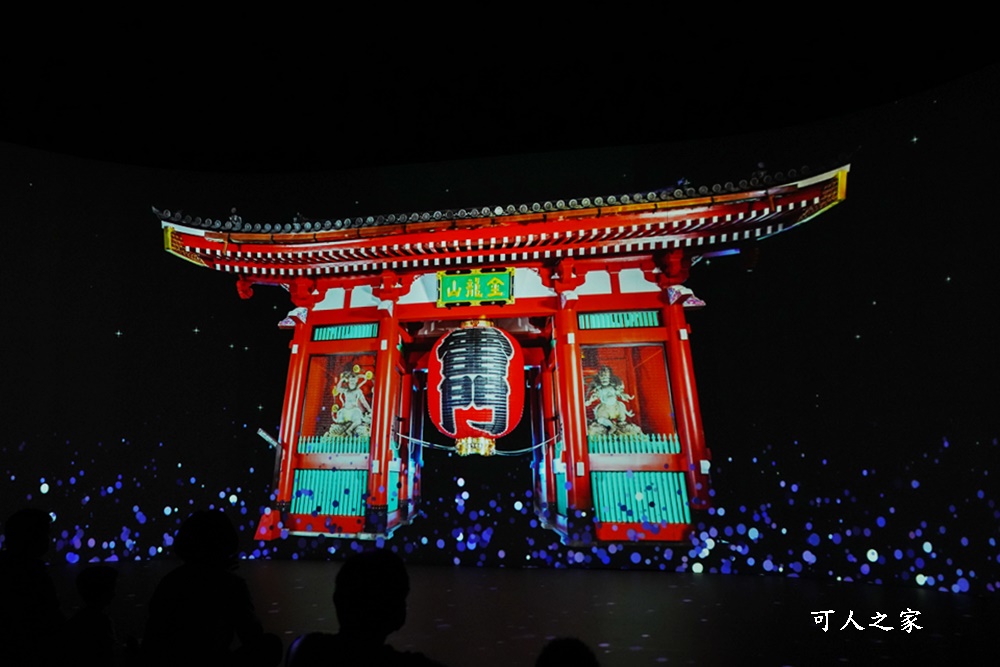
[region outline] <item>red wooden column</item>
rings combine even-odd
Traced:
[[[560,307],[555,316],[557,374],[556,381],[560,384],[559,399],[567,468],[567,480],[570,484],[567,497],[567,538],[569,542],[585,541],[593,520],[593,505],[585,424],[586,416],[582,398],[584,390],[579,339],[577,305],[578,297],[573,289],[583,282],[583,275],[575,275],[572,260],[565,260],[558,266],[559,278],[554,281],[560,300]]]
[[[390,447],[398,402],[399,380],[396,370],[400,355],[399,344],[400,336],[395,302],[400,294],[396,274],[387,270],[381,277],[381,285],[373,289],[373,293],[380,299],[379,344],[376,363],[373,414],[369,456],[367,513],[365,531],[374,534],[384,534],[387,530],[387,517]]]
[[[409,455],[409,441],[397,436],[395,441],[398,448],[396,456],[399,461],[398,488],[396,489],[398,500],[398,522],[407,523],[410,515],[409,509],[411,505],[412,491],[409,484],[409,468],[415,464]],[[397,434],[402,435],[409,432],[411,415],[412,386],[412,369],[407,364],[402,370],[396,396],[397,398],[399,426],[391,428],[390,438]],[[394,489],[386,487],[387,494],[391,494]],[[407,363],[404,358],[401,363]]]
[[[540,371],[541,394],[540,401],[542,411],[542,426],[540,437],[543,442],[549,441],[542,449],[541,460],[545,467],[545,474],[540,483],[544,489],[545,508],[541,508],[545,514],[543,518],[554,523],[555,519],[557,500],[555,484],[555,441],[553,437],[557,437],[555,418],[557,410],[554,401],[553,376],[553,369],[548,359],[543,359]]]
[[[290,316],[295,323],[292,340],[289,344],[290,356],[278,436],[280,451],[280,460],[275,481],[275,508],[261,517],[255,539],[273,539],[280,536],[276,531],[280,530],[279,522],[284,522],[292,499],[295,466],[297,457],[297,446],[301,424],[302,396],[305,386],[309,356],[308,351],[311,329],[306,322],[309,313],[317,301],[312,280],[306,284],[295,282],[290,287],[293,303],[298,307],[307,309],[303,320],[297,315]],[[241,298],[248,299],[253,295],[252,285],[248,279],[242,277],[236,285]]]
[[[308,345],[310,327],[303,323],[298,323],[295,328],[293,338],[290,344],[290,355],[284,402],[282,409],[282,417],[279,428],[279,442],[282,448],[282,461],[277,500],[280,508],[287,509],[290,502],[293,484],[295,458],[300,427],[302,404],[302,394],[304,390],[309,356]]]
[[[667,330],[666,348],[668,369],[678,431],[686,461],[685,475],[692,509],[704,509],[708,507],[708,470],[702,470],[702,462],[710,461],[710,454],[705,444],[689,340],[689,331],[684,313],[682,299],[670,304],[669,291],[664,291],[664,298],[667,302],[663,308],[664,323]]]

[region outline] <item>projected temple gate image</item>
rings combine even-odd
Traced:
[[[776,175],[774,181],[550,202],[514,206],[276,224],[186,217],[159,210],[167,251],[201,266],[234,275],[240,296],[251,298],[253,285],[277,285],[288,289],[294,308],[278,326],[291,329],[290,358],[279,432],[275,503],[261,518],[255,537],[264,541],[290,535],[321,535],[367,539],[387,537],[416,518],[421,492],[421,469],[432,428],[449,438],[456,454],[482,456],[517,452],[531,460],[536,515],[566,542],[686,539],[698,512],[708,510],[711,459],[702,428],[686,312],[705,305],[684,283],[698,259],[729,253],[807,221],[845,199],[848,165],[817,175]]]

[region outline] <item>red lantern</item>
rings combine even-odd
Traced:
[[[517,426],[522,414],[524,398],[524,367],[523,354],[517,341],[509,334],[486,320],[471,320],[462,323],[461,327],[441,337],[432,348],[428,365],[428,408],[432,421],[442,433],[456,439],[456,450],[461,455],[473,454],[492,455],[495,450],[495,440],[508,434]]]

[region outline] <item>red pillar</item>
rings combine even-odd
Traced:
[[[275,506],[271,512],[262,516],[255,535],[256,539],[272,539],[280,537],[278,524],[288,512],[292,498],[297,447],[301,419],[302,399],[309,355],[306,349],[309,337],[310,327],[299,321],[295,327],[292,340],[289,345],[290,350],[289,365],[278,436],[280,451],[280,463],[279,472],[275,481]]]
[[[543,496],[546,504],[547,520],[554,522],[556,511],[556,495],[554,471],[555,461],[555,444],[554,437],[557,436],[554,419],[557,411],[554,401],[553,376],[553,369],[547,358],[541,365],[541,387],[542,427],[540,435],[542,442],[549,441],[542,449],[541,459],[546,468],[546,473],[541,483],[545,491]]]
[[[574,291],[565,291],[560,294],[562,304],[555,317],[557,367],[557,380],[560,384],[559,399],[567,468],[567,479],[570,483],[567,500],[569,505],[567,527],[570,541],[581,540],[580,527],[591,524],[593,508],[585,424],[586,417],[582,399],[584,391],[576,307],[577,297]]]
[[[378,308],[381,315],[379,326],[379,348],[377,354],[372,427],[369,466],[366,532],[381,534],[386,532],[390,450],[399,386],[399,377],[395,371],[399,358],[399,341],[398,322],[395,316],[395,299],[383,301]]]
[[[663,308],[664,322],[667,332],[666,348],[669,374],[678,431],[687,463],[685,472],[692,509],[703,509],[708,507],[708,474],[702,471],[702,461],[710,461],[710,454],[705,444],[689,340],[689,331],[683,311],[682,302],[667,303]]]

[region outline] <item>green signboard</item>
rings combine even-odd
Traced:
[[[437,275],[439,285],[437,307],[455,306],[509,304],[514,302],[513,285],[514,268],[498,268],[496,269],[474,269],[463,271],[439,271]]]

